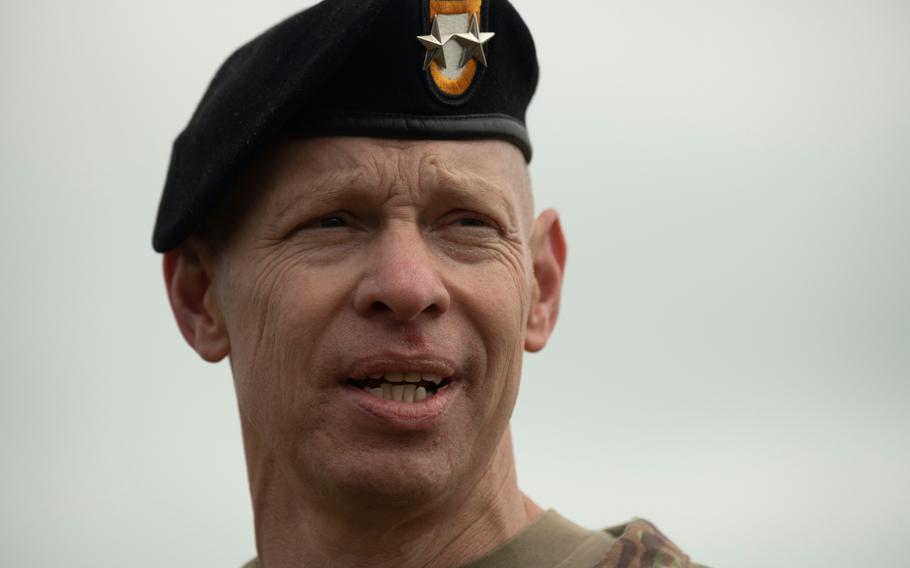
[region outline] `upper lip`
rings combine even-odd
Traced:
[[[357,359],[349,368],[347,379],[364,379],[373,374],[390,371],[409,372],[419,372],[425,374],[432,374],[442,378],[451,377],[455,372],[455,364],[447,358],[429,354],[398,355],[394,354],[382,354]]]

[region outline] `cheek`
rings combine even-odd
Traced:
[[[531,279],[529,254],[521,243],[501,243],[492,253],[492,258],[475,264],[451,263],[447,267],[451,272],[451,281],[456,289],[458,299],[487,326],[511,329],[517,327],[524,329],[530,305],[530,285]]]
[[[469,277],[472,282],[463,295],[463,301],[470,306],[481,328],[489,331],[488,345],[495,345],[498,352],[513,352],[517,346],[520,353],[521,342],[517,342],[516,337],[524,334],[530,305],[530,286],[529,277],[522,262],[498,262],[495,266],[488,265],[482,270],[473,271]]]
[[[331,295],[335,287],[323,285],[325,281],[287,261],[251,268],[243,273],[257,276],[247,279],[237,278],[231,292],[236,300],[225,319],[231,339],[231,362],[239,406],[249,421],[269,444],[277,449],[299,425],[300,417],[310,414],[301,406],[316,403],[307,392],[314,385],[302,371],[312,370],[319,339],[337,301]]]
[[[502,263],[495,270],[491,267],[465,274],[458,291],[456,303],[461,305],[472,328],[471,333],[476,336],[479,344],[474,347],[484,353],[485,367],[482,372],[483,382],[475,387],[489,404],[499,404],[502,399],[512,400],[517,391],[530,298],[530,288],[527,274],[514,265]]]

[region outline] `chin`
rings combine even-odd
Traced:
[[[335,456],[329,461],[324,461],[315,468],[307,467],[310,476],[316,475],[317,479],[311,479],[311,483],[325,487],[326,493],[338,501],[347,504],[356,503],[358,507],[366,510],[381,506],[386,512],[390,507],[412,509],[447,499],[458,487],[458,471],[453,467],[457,462],[451,455],[430,451],[421,451],[416,449],[369,449]]]

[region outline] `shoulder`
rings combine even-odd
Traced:
[[[652,524],[644,519],[636,519],[629,523],[606,529],[607,533],[617,539],[606,556],[595,568],[706,568],[700,565],[692,563],[687,555],[681,550]]]

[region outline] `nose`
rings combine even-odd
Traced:
[[[397,321],[408,322],[416,319],[422,315],[439,316],[448,310],[450,302],[448,290],[440,275],[436,261],[416,226],[389,227],[380,238],[369,260],[365,276],[355,291],[355,310],[363,317],[390,317]]]

